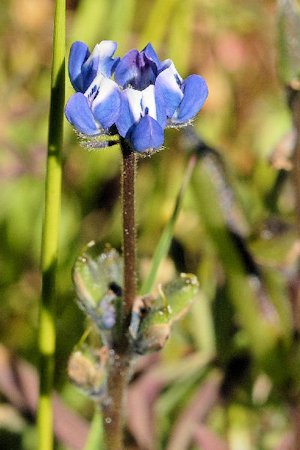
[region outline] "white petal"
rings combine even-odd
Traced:
[[[110,58],[114,53],[116,50],[117,46],[116,42],[107,40],[105,40],[96,45],[93,50],[89,57],[85,63],[87,67],[91,62],[92,64],[92,60],[96,60],[101,61],[106,58]]]
[[[102,81],[105,78],[100,72],[95,78],[87,90],[86,90],[84,94],[88,99],[90,104],[92,103],[98,91]]]
[[[157,117],[156,111],[155,94],[155,90],[154,85],[149,85],[146,89],[142,91],[142,101],[141,106],[142,104],[143,115],[145,115],[146,108],[148,109],[148,113],[152,118],[156,119]]]
[[[113,41],[108,40],[104,40],[95,46],[91,56],[93,55],[94,57],[97,56],[102,59],[102,58],[111,57],[115,52],[117,48],[117,43]]]
[[[142,91],[140,91],[130,88],[128,88],[124,90],[124,94],[127,96],[129,107],[130,110],[135,122],[139,121],[142,112]]]
[[[179,80],[180,84],[184,81],[183,80],[182,78],[177,71],[177,70],[173,62],[171,61],[173,60],[169,60],[170,64],[168,67],[168,70],[173,73],[174,77]]]
[[[106,100],[115,90],[118,90],[118,86],[113,80],[106,78],[102,76],[102,78],[99,85],[99,92],[94,102],[93,103],[93,107],[94,107],[101,102]]]

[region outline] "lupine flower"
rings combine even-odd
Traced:
[[[103,41],[99,44],[97,44],[91,54],[87,46],[82,42],[77,41],[72,44],[70,51],[68,68],[70,80],[75,90],[83,93],[88,89],[95,78],[100,74],[105,77],[110,78],[113,73],[115,68],[119,61],[119,58],[112,58],[117,48],[117,44],[112,41]]]
[[[112,58],[117,46],[116,42],[110,41],[103,41],[97,45],[91,55],[87,46],[81,42],[75,42],[71,48],[69,62],[69,75],[72,84],[77,93],[72,96],[66,106],[65,113],[68,120],[75,128],[80,133],[87,136],[98,136],[107,132],[114,123],[118,117],[121,103],[121,98],[119,89],[116,83],[111,79],[114,69],[119,62],[119,58],[116,59]]]
[[[164,141],[164,130],[167,121],[167,117],[163,98],[158,96],[155,85],[157,77],[161,64],[151,44],[149,44],[140,52],[134,49],[130,51],[121,59],[116,68],[115,75],[115,80],[122,89],[122,100],[120,112],[116,124],[119,134],[124,138],[130,141],[134,149],[140,152],[147,151],[149,148],[156,149],[162,146]]]
[[[171,60],[160,61],[151,44],[147,45],[141,52],[135,49],[130,51],[120,60],[112,57],[116,49],[116,43],[109,41],[103,41],[95,47],[91,55],[84,43],[77,42],[72,46],[69,63],[69,71],[71,82],[77,93],[71,97],[66,107],[66,117],[82,135],[95,137],[105,134],[117,133],[129,142],[135,151],[142,152],[160,148],[164,141],[164,129],[169,126],[176,126],[186,125],[199,111],[207,98],[208,92],[205,80],[200,75],[192,75],[183,80],[180,76]]]
[[[190,75],[184,81],[179,75],[172,61],[168,60],[156,79],[155,85],[158,97],[163,99],[168,120],[168,124],[172,126],[186,125],[199,111],[202,107],[208,95],[208,89],[204,78],[198,75]]]

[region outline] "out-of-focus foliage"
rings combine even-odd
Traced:
[[[299,398],[299,318],[297,314],[297,260],[299,252],[295,222],[295,204],[289,155],[293,146],[292,121],[278,73],[278,24],[275,0],[184,0],[79,0],[70,0],[68,7],[68,46],[75,40],[83,40],[91,46],[103,39],[118,39],[120,54],[136,46],[140,49],[151,40],[161,57],[172,57],[182,76],[197,72],[206,78],[210,93],[207,103],[194,123],[197,132],[207,144],[198,153],[199,159],[175,228],[169,257],[161,263],[157,282],[167,283],[177,272],[197,273],[201,289],[191,311],[182,323],[174,326],[174,333],[159,358],[139,360],[129,394],[128,448],[136,442],[144,449],[274,449],[285,439],[290,439],[292,421],[290,415]],[[53,4],[51,0],[1,0],[0,7],[1,64],[0,69],[0,193],[0,245],[1,301],[0,328],[1,342],[36,366],[36,329],[40,286],[39,261],[49,101]],[[80,339],[85,325],[83,315],[77,307],[71,279],[71,269],[81,249],[90,239],[108,243],[121,251],[121,235],[119,193],[120,154],[117,147],[94,152],[81,149],[67,122],[65,128],[63,197],[58,282],[58,340],[56,387],[63,399],[89,421],[93,412],[92,403],[82,397],[67,379],[67,361],[72,349]],[[200,145],[183,138],[182,132],[169,130],[165,150],[151,157],[140,160],[137,187],[139,267],[141,282],[146,279],[155,247],[172,212],[190,149]],[[11,393],[1,391],[0,418],[0,448],[34,449],[35,437],[31,421],[12,408],[11,420],[4,420]],[[67,98],[72,91],[68,83]]]

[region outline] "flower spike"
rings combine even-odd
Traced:
[[[88,137],[118,134],[129,142],[133,150],[142,153],[162,148],[164,141],[164,129],[168,127],[184,125],[189,123],[201,109],[208,95],[208,89],[204,78],[198,75],[190,75],[184,80],[177,71],[172,61],[168,59],[161,62],[150,42],[140,53],[137,49],[130,50],[122,59],[113,57],[117,47],[116,43],[112,41],[101,41],[94,49],[92,54],[83,42],[75,42],[71,48],[69,62],[69,73],[71,82],[77,93],[72,96],[66,106],[66,117],[79,133]]]

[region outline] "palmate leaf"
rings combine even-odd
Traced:
[[[151,305],[145,315],[141,318],[141,309],[135,308],[132,315],[132,319],[130,331],[134,339],[134,350],[138,353],[145,353],[149,351],[156,351],[161,349],[164,345],[170,334],[172,324],[186,314],[193,301],[194,297],[198,291],[198,281],[196,276],[191,274],[181,274],[180,278],[176,279],[161,287],[159,297],[152,301]],[[138,299],[139,303],[142,300]]]
[[[121,257],[117,251],[109,247],[104,249],[98,244],[91,242],[86,246],[81,254],[76,261],[73,270],[73,281],[80,306],[91,319],[101,328],[107,329],[112,327],[115,323],[115,309],[117,299],[121,297],[121,289],[123,274],[123,262]]]

